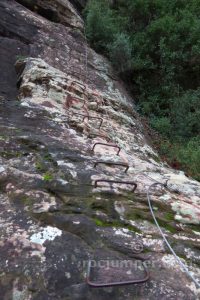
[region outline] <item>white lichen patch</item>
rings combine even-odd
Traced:
[[[171,189],[177,190],[182,193],[189,196],[189,197],[193,196],[197,196],[200,197],[200,183],[185,176],[184,172],[180,172],[177,174],[172,173],[170,174],[166,174],[166,175],[169,179],[168,184]]]
[[[170,254],[166,255],[164,255],[161,260],[165,267],[166,266],[168,268],[170,268],[175,269],[180,268],[181,271],[181,269],[174,256]]]
[[[161,196],[160,195],[159,200],[164,201],[169,201],[171,199],[171,195],[167,194],[165,194]]]
[[[147,233],[151,233],[152,235],[152,233],[156,234],[157,233],[157,229],[155,225],[154,225],[150,222],[146,220],[139,220],[135,221],[133,220],[129,220],[127,221],[131,224],[130,225],[134,226],[140,230],[145,234]]]
[[[1,166],[0,169],[0,173],[3,173],[5,170],[5,168]]]
[[[192,232],[196,235],[200,236],[200,232],[192,230],[194,231]]]
[[[200,287],[198,290],[194,282],[190,282],[192,283],[189,285],[187,283],[186,287],[187,287],[198,297],[195,299],[200,299]],[[198,282],[200,283],[199,280]]]
[[[179,240],[187,241],[196,242],[198,245],[200,243],[200,239],[190,237],[184,236],[186,235],[175,234],[174,233],[173,238],[175,238]]]
[[[67,185],[68,183],[68,181],[64,180],[60,178],[61,179],[56,180],[62,185]]]
[[[71,278],[71,274],[69,272],[65,272],[65,277],[66,275],[67,279],[70,279]]]
[[[77,172],[75,171],[70,170],[70,173],[74,179],[77,178]]]
[[[58,166],[62,166],[60,167],[65,166],[66,166],[66,167],[74,169],[76,167],[71,163],[67,163],[63,160],[58,160],[60,161],[57,161]]]
[[[59,229],[55,227],[49,226],[45,227],[47,228],[43,228],[43,230],[39,232],[35,233],[30,237],[30,241],[37,244],[43,245],[46,240],[48,240],[53,241],[57,236],[61,236],[62,235],[62,231]]]
[[[191,259],[191,258],[199,261],[200,259],[200,255],[196,255],[194,251],[193,251],[189,248],[185,248],[184,251],[186,255],[187,258],[190,259]]]
[[[33,212],[36,213],[48,212],[49,208],[52,206],[56,205],[56,202],[54,197],[51,197],[49,200],[51,201],[47,202],[49,201],[44,201],[44,200],[39,203],[35,203],[33,206]]]
[[[152,251],[161,252],[165,250],[164,246],[164,242],[163,240],[148,238],[143,238],[142,241],[143,241],[143,245],[148,248],[152,250]]]
[[[196,196],[192,196],[190,199],[192,203],[200,206],[200,197]]]
[[[132,237],[129,230],[126,228],[119,228],[121,229],[117,228],[119,229],[113,228],[114,230],[114,234],[117,235],[130,238],[131,237]]]
[[[182,201],[176,201],[171,204],[172,208],[172,210],[176,212],[176,214],[175,219],[180,222],[182,223],[189,224],[200,224],[200,217],[199,219],[200,211],[200,207],[199,207],[192,203],[187,203]]]

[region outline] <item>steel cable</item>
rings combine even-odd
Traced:
[[[177,255],[171,246],[164,234],[160,226],[159,225],[154,213],[151,202],[150,191],[152,187],[157,185],[161,185],[165,187],[167,187],[167,184],[163,184],[163,183],[156,182],[149,186],[147,190],[147,197],[149,208],[155,223],[162,236],[163,239],[171,252],[174,256],[179,265],[183,268],[185,272],[192,280],[196,285],[199,289],[200,288],[200,284],[194,277],[188,269],[187,267],[181,260]]]

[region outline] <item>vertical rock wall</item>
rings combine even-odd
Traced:
[[[178,254],[198,281],[200,274],[199,228],[200,220],[200,184],[180,171],[175,171],[162,162],[156,152],[147,142],[143,126],[134,108],[133,100],[115,74],[107,60],[93,51],[86,43],[83,33],[83,23],[72,4],[66,0],[46,1],[10,0],[0,2],[1,63],[3,70],[0,82],[0,90],[4,100],[0,108],[0,262],[1,273],[0,280],[1,299],[42,300],[68,299],[72,300],[141,299],[149,300],[166,299],[198,300],[198,289],[180,268],[166,246],[153,222],[147,203],[146,192],[149,186],[156,180],[160,182],[168,182],[168,188],[151,189],[154,211],[162,229]],[[98,283],[145,278],[145,273],[140,261],[145,260],[150,273],[150,279],[144,283],[122,287],[92,288],[86,282],[88,259],[92,259],[91,279]],[[96,180],[109,180],[126,181],[125,184],[102,182]],[[86,84],[86,50],[88,55],[88,84]],[[137,188],[133,194],[133,186],[126,182],[137,184]],[[107,143],[117,147],[107,147],[101,143]]]

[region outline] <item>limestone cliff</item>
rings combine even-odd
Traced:
[[[133,104],[134,102],[106,59],[94,52],[86,42],[84,35],[84,23],[76,9],[80,5],[84,5],[85,1],[49,0],[40,1],[24,0],[3,0],[0,4],[1,73],[0,88],[0,190],[0,233],[1,299],[39,300],[70,299],[76,300],[137,299],[153,300],[160,299],[198,299],[198,291],[194,284],[180,268],[167,248],[154,223],[147,203],[146,192],[148,188],[155,180],[164,183],[168,180],[167,188],[151,189],[154,210],[159,223],[176,252],[187,265],[192,274],[199,280],[200,250],[200,184],[191,178],[186,177],[183,172],[171,169],[166,163],[161,161],[158,155],[148,142],[148,137]],[[144,271],[134,263],[142,260],[147,260],[151,278],[144,283],[122,287],[92,288],[85,282],[88,259],[93,260],[92,276],[95,281],[104,282],[134,279],[144,277]],[[133,186],[127,184],[96,182],[96,180],[115,180],[137,183],[137,188],[133,194]],[[117,147],[107,147],[101,143],[112,145]]]

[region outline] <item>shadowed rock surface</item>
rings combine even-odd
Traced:
[[[40,300],[63,299],[104,300],[113,298],[117,300],[130,299],[154,300],[159,299],[198,299],[198,291],[195,286],[177,264],[173,257],[169,252],[152,220],[146,197],[147,188],[154,182],[151,178],[165,183],[168,178],[168,189],[152,189],[152,197],[155,213],[162,228],[177,253],[183,260],[197,279],[200,277],[200,184],[191,178],[186,177],[183,172],[174,170],[161,161],[154,149],[148,144],[145,130],[134,108],[133,101],[105,58],[95,53],[86,43],[83,33],[83,22],[72,3],[66,0],[48,1],[18,1],[10,0],[0,2],[1,69],[0,91],[1,95],[0,120],[0,260],[1,275],[0,279],[1,299]],[[144,273],[141,267],[141,258],[146,259],[150,274],[150,280],[143,284],[118,287],[92,289],[88,286],[85,280],[88,260],[92,259],[96,264],[91,274],[94,281],[128,280],[143,277]],[[124,180],[137,182],[137,188],[134,194],[130,185],[100,183],[96,189],[94,184],[97,179]],[[96,142],[117,144],[121,149],[120,154],[116,155],[117,149],[98,145],[92,152],[92,146]],[[96,161],[124,163],[130,166],[126,174],[122,166],[99,164],[94,168]],[[86,75],[85,60],[86,50],[88,55],[88,83],[86,86]],[[76,113],[104,119],[100,129],[100,119],[84,118]],[[141,254],[136,254],[139,245],[143,250]],[[149,177],[144,176],[139,172],[145,172]],[[83,91],[81,84],[87,88]]]

